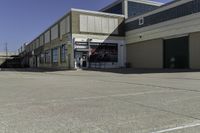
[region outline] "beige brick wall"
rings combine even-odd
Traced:
[[[131,63],[131,67],[136,68],[163,68],[163,43],[162,39],[155,39],[157,40],[152,40],[138,43],[132,44],[128,44],[127,47],[127,62]]]

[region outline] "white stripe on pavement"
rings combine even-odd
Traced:
[[[191,124],[183,126],[175,127],[176,128],[171,128],[159,131],[153,132],[151,133],[163,133],[172,131],[184,129],[189,128],[200,126],[200,123],[195,123],[197,124]]]

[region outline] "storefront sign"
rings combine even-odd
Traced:
[[[87,42],[76,42],[75,45],[75,49],[88,49],[89,47]]]

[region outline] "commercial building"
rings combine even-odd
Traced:
[[[75,9],[71,9],[71,11],[64,16],[36,38],[30,43],[25,47],[25,51],[24,60],[28,63],[30,67],[60,68],[66,69],[67,68],[71,69],[79,67],[90,67],[107,68],[122,67],[125,62],[125,46],[124,17],[123,15],[111,14],[99,12],[83,10]]]
[[[200,43],[200,0],[177,0],[167,4],[157,9],[141,15],[127,19],[125,23],[126,23],[126,31],[127,53],[127,62],[131,63],[132,67],[137,68],[175,68],[180,69],[184,68],[199,69],[200,67]]]
[[[200,0],[176,0],[166,4],[145,0],[119,0],[98,11],[92,11],[73,9],[62,18],[55,23],[25,47],[23,54],[24,62],[28,63],[31,67],[66,68],[88,67],[103,68],[116,68],[125,67],[127,63],[134,68],[185,68],[200,69],[200,47],[199,43],[200,33]]]

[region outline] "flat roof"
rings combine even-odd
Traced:
[[[117,14],[111,13],[107,13],[98,11],[94,11],[88,10],[78,9],[72,8],[71,11],[75,11],[83,13],[87,13],[96,14],[110,16],[121,17],[125,17],[125,15]]]
[[[139,3],[141,3],[151,5],[158,6],[162,6],[164,3],[152,1],[150,0],[127,0],[128,1]],[[103,11],[112,7],[126,0],[117,0],[118,1],[116,1],[101,9],[99,10],[102,11]]]

